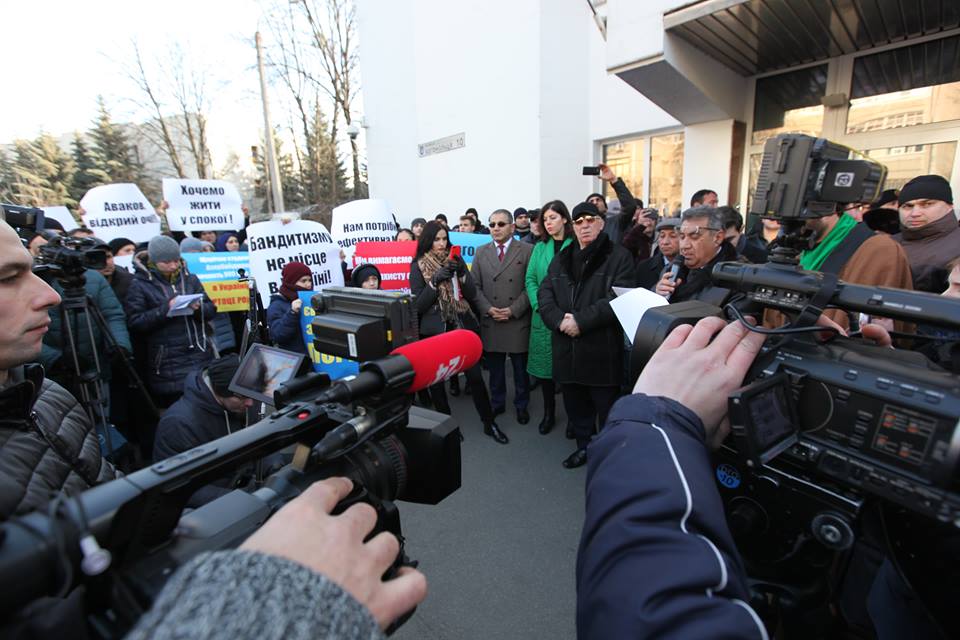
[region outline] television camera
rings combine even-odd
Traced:
[[[390,530],[402,543],[392,571],[412,563],[405,553],[396,499],[435,505],[460,487],[460,443],[458,427],[452,418],[411,406],[411,391],[421,378],[435,381],[473,364],[479,356],[479,338],[469,354],[452,354],[458,365],[431,372],[417,360],[418,351],[450,352],[449,338],[403,345],[395,337],[416,335],[409,295],[352,290],[323,293],[332,308],[342,304],[380,320],[381,332],[364,332],[365,348],[385,355],[362,363],[357,376],[332,382],[325,373],[303,372],[301,355],[279,350],[250,349],[230,386],[234,392],[272,398],[273,411],[255,424],[68,499],[56,499],[47,512],[35,512],[0,525],[0,619],[5,619],[38,597],[65,594],[83,584],[89,623],[95,638],[121,638],[149,607],[175,569],[200,552],[236,547],[281,507],[316,481],[339,474],[353,479],[354,492],[337,506],[336,513],[361,500],[374,506],[378,518],[374,534]],[[253,489],[233,491],[186,514],[184,504],[198,488],[278,451],[290,461]],[[357,340],[344,334],[344,344]]]
[[[711,271],[713,284],[731,291],[723,307],[692,300],[647,310],[637,329],[630,363],[636,375],[673,327],[713,315],[744,323],[746,314],[761,318],[766,310],[778,311],[790,320],[777,330],[748,326],[769,336],[745,380],[745,386],[727,399],[732,432],[715,458],[716,478],[729,523],[751,579],[756,608],[766,620],[787,630],[787,637],[832,637],[838,630],[872,638],[864,601],[877,565],[885,555],[893,562],[901,579],[917,592],[936,623],[953,637],[960,633],[951,610],[957,591],[942,580],[942,540],[957,539],[960,520],[960,378],[913,351],[876,346],[857,339],[856,316],[851,318],[851,337],[818,338],[817,320],[827,308],[960,330],[960,301],[930,294],[844,283],[833,273],[805,271],[798,266],[800,252],[810,246],[807,220],[838,213],[840,203],[871,202],[882,187],[885,168],[831,141],[789,133],[766,141],[752,213],[781,222],[781,232],[767,265],[721,262]]]

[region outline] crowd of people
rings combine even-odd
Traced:
[[[638,421],[681,425],[689,455],[698,456],[722,417],[717,406],[701,407],[693,390],[684,395],[666,388],[668,364],[680,366],[694,378],[700,373],[691,367],[706,349],[730,354],[742,343],[754,355],[763,339],[721,325],[683,330],[631,388],[627,362],[632,336],[625,336],[611,306],[615,288],[648,288],[672,302],[699,300],[721,305],[732,295],[709,278],[713,266],[724,261],[763,263],[777,246],[778,222],[759,219],[747,233],[741,213],[720,205],[716,191],[700,189],[680,216],[669,217],[644,206],[610,168],[602,164],[600,176],[616,197],[620,209],[612,211],[604,195],[596,192],[571,208],[555,199],[535,209],[496,209],[483,222],[475,209],[467,209],[452,229],[445,215],[416,219],[395,238],[417,242],[410,268],[410,286],[422,338],[461,328],[479,333],[484,347],[483,362],[465,372],[466,388],[487,436],[504,445],[510,438],[497,420],[511,402],[519,426],[535,420],[540,434],[549,435],[558,422],[557,395],[561,397],[567,422],[565,435],[577,444],[562,464],[570,470],[591,462],[588,483],[617,484],[613,465],[593,461],[616,458],[611,446],[627,445],[648,460],[663,443],[649,428],[640,436],[629,434],[629,424]],[[220,312],[181,258],[186,251],[240,251],[245,239],[242,231],[179,238],[160,234],[141,246],[123,239],[101,242],[89,229],[49,230],[17,237],[9,226],[0,224],[4,249],[0,286],[9,315],[0,329],[0,405],[4,413],[0,461],[8,471],[0,476],[0,518],[5,519],[43,507],[57,491],[75,492],[116,477],[115,457],[103,458],[94,422],[111,423],[135,446],[134,465],[158,461],[242,428],[252,401],[231,392],[228,384],[238,369],[241,321]],[[873,203],[852,203],[806,223],[809,242],[799,266],[861,285],[893,287],[960,297],[960,232],[949,183],[939,176],[919,176]],[[110,339],[81,312],[60,314],[63,285],[39,286],[29,263],[59,236],[86,237],[108,257],[105,267],[85,270],[84,291],[106,320]],[[281,284],[266,313],[270,337],[280,348],[306,352],[299,328],[300,292],[313,289],[309,266],[295,261],[283,267]],[[958,338],[933,327],[906,327],[883,318],[852,318],[835,310],[827,313],[843,330],[867,321],[894,331],[915,330],[918,344],[940,347]],[[592,637],[623,637],[625,620],[583,609],[581,621]],[[316,512],[320,521],[350,488],[329,483],[311,495],[316,505],[287,508]],[[470,268],[450,243],[451,230],[491,236],[477,251]],[[249,482],[249,473],[224,478],[191,497],[190,505],[198,506]],[[378,289],[382,278],[374,265],[362,265],[345,274],[352,286]],[[605,538],[611,504],[588,506],[586,530]],[[416,401],[451,414],[446,384],[438,382]],[[582,547],[584,580],[600,580],[604,554]],[[750,363],[743,360],[716,374],[719,387],[734,389]],[[404,572],[404,603],[413,604],[423,595],[422,575]],[[275,555],[301,561],[297,551],[277,549],[263,530],[246,547],[274,549]],[[229,570],[209,558],[191,568],[193,578]],[[185,313],[171,314],[178,297],[197,296]],[[115,267],[114,256],[132,255],[134,273]],[[142,400],[130,392],[131,377],[142,379],[147,395]],[[89,396],[91,363],[99,383],[92,411]],[[381,623],[399,614],[394,603],[375,614]],[[929,347],[927,353],[945,361],[958,355]],[[603,599],[609,581],[591,591],[591,599]],[[289,567],[257,567],[260,572],[297,572]],[[783,317],[768,312],[763,323],[783,323]],[[184,608],[167,597],[159,610]],[[674,399],[648,401],[630,392]],[[449,393],[460,394],[459,379],[452,379]],[[742,597],[746,586],[737,582],[729,587]],[[538,386],[543,400],[531,399]]]

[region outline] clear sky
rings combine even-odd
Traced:
[[[226,143],[243,150],[262,129],[255,53],[252,44],[261,10],[256,0],[168,0],[150,3],[140,0],[92,0],[85,2],[66,0],[0,0],[0,24],[3,28],[2,62],[0,66],[0,144],[19,138],[32,138],[42,130],[56,135],[88,128],[96,113],[96,95],[103,94],[116,120],[144,120],[144,115],[127,98],[140,96],[120,68],[130,58],[131,40],[136,39],[148,64],[166,58],[171,44],[177,43],[197,62],[212,68],[211,135],[216,156]],[[243,131],[243,140],[235,139],[238,131]]]

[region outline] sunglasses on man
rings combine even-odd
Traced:
[[[603,218],[599,217],[601,216],[585,215],[573,220],[573,225],[579,226],[585,223],[592,223]]]
[[[497,228],[509,226],[511,223],[499,221],[495,222],[490,222],[489,225],[492,228]]]

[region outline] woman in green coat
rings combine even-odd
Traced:
[[[536,244],[528,264],[525,280],[528,297],[533,310],[530,334],[527,371],[530,375],[540,379],[544,402],[544,416],[539,425],[540,434],[548,434],[555,424],[555,384],[553,380],[552,361],[552,332],[544,324],[539,313],[538,293],[541,283],[546,276],[549,266],[555,255],[572,242],[572,227],[570,214],[563,201],[555,200],[544,205],[541,210],[541,238]]]

